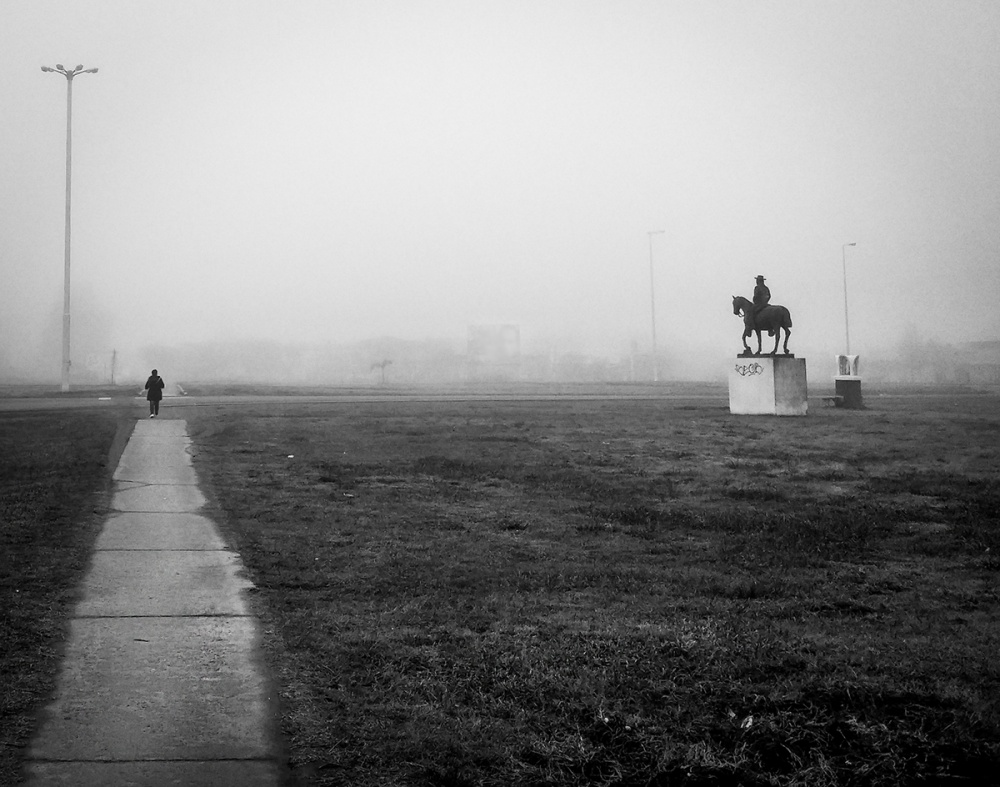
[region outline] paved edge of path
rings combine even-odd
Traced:
[[[164,785],[275,787],[291,782],[277,728],[276,701],[260,652],[260,632],[244,598],[248,587],[238,555],[226,549],[214,523],[200,512],[206,501],[193,468],[185,420],[167,419],[138,420],[114,470],[111,508],[98,538],[73,616],[54,696],[42,714],[26,765],[27,787],[48,785],[160,787]]]

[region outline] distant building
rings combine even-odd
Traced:
[[[521,351],[520,346],[520,329],[518,325],[508,324],[470,325],[468,331],[467,353],[469,380],[516,380],[520,378]]]
[[[1000,385],[1000,341],[979,341],[965,343],[958,346],[959,361],[955,370],[956,382],[961,382],[980,385]]]

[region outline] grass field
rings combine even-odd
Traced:
[[[256,583],[253,602],[265,629],[267,659],[278,682],[294,771],[303,785],[878,785],[991,783],[982,773],[1000,774],[1000,488],[1000,400],[994,395],[869,397],[866,412],[815,408],[808,418],[732,417],[717,400],[353,403],[234,408],[183,407],[169,414],[188,419],[198,468],[220,524]]]
[[[0,785],[18,784],[21,765],[39,710],[53,688],[68,619],[106,509],[109,478],[127,435],[124,427],[119,431],[118,412],[111,410],[85,412],[31,413],[0,413],[0,676]]]

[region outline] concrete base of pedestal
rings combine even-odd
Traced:
[[[849,409],[864,409],[861,387],[861,381],[860,377],[850,376],[839,376],[835,378],[835,393],[837,397],[836,402],[837,406]]]
[[[808,412],[806,366],[806,359],[775,355],[771,356],[739,357],[729,361],[729,388],[730,412],[734,414],[752,414],[804,416]]]

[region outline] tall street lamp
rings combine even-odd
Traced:
[[[842,245],[842,261],[843,269],[844,291],[845,330],[846,348],[846,354],[850,355],[849,327],[848,314],[847,282],[846,269],[846,248],[849,246],[853,247],[857,245],[856,242],[850,242]]]
[[[66,147],[66,195],[65,200],[64,283],[63,327],[62,350],[62,377],[61,388],[63,392],[69,391],[70,353],[70,284],[71,228],[71,155],[72,123],[72,92],[73,78],[82,73],[98,73],[98,68],[85,69],[81,64],[69,71],[60,63],[54,68],[42,66],[41,71],[61,74],[67,79],[67,124]]]
[[[665,230],[648,232],[649,239],[650,261],[649,265],[650,269],[650,286],[651,308],[652,340],[653,370],[653,376],[654,382],[659,382],[659,373],[657,353],[656,326],[655,293],[654,277],[653,254],[653,236],[659,234],[665,234]]]

